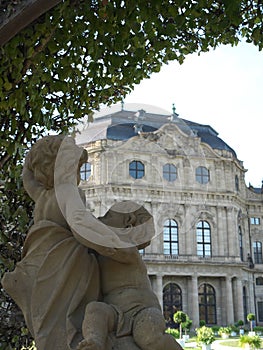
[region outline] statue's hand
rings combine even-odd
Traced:
[[[77,347],[77,350],[84,350],[88,349],[88,346],[86,340],[84,340],[80,342]]]
[[[111,256],[115,254],[116,253],[116,249],[115,248],[105,247],[101,247],[98,252],[100,252],[98,253],[104,256]]]

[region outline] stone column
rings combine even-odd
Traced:
[[[243,289],[242,282],[238,277],[236,280],[236,296],[237,302],[236,304],[238,305],[237,310],[237,320],[243,320],[244,315],[243,308],[244,310],[243,301]]]
[[[157,296],[162,309],[163,311],[163,286],[162,275],[156,275],[156,294]]]
[[[191,289],[189,290],[189,294],[192,305],[192,309],[190,313],[193,323],[193,328],[199,327],[199,309],[198,290],[198,278],[196,274],[192,276],[191,285]]]
[[[232,279],[228,276],[226,276],[226,286],[225,284],[226,290],[226,305],[227,321],[228,325],[233,324],[234,322],[233,298],[232,283]]]
[[[232,256],[234,255],[233,250],[232,240],[231,239],[233,235],[234,230],[233,225],[234,220],[233,219],[233,210],[232,206],[230,209],[228,206],[227,211],[227,239],[226,241],[228,249],[227,253],[229,253],[226,255]]]
[[[186,243],[184,247],[184,251],[183,254],[190,255],[194,255],[196,254],[195,245],[193,249],[193,236],[190,231],[191,231],[191,208],[189,204],[185,204],[184,207],[184,213],[185,217],[184,224],[184,235],[186,238]]]
[[[254,283],[253,274],[250,274],[249,277],[249,283],[247,293],[248,291],[248,312],[256,314],[255,306],[254,289]]]
[[[227,226],[228,228],[227,233],[227,237],[229,249],[228,254],[229,252],[229,256],[239,256],[239,247],[237,233],[237,217],[235,208],[227,208]]]
[[[222,239],[224,232],[222,225],[223,225],[224,217],[222,208],[219,205],[216,209],[217,217],[217,221],[216,230],[217,234],[216,237],[214,237],[213,241],[213,255],[222,256],[224,255],[224,252],[222,243]],[[215,250],[216,248],[216,251],[214,251]]]

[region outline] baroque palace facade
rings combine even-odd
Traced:
[[[230,325],[242,319],[245,323],[247,313],[256,313],[257,324],[263,324],[263,260],[262,253],[263,231],[263,188],[248,188],[245,183],[245,171],[242,162],[238,160],[235,151],[228,146],[211,126],[203,125],[179,118],[174,111],[172,115],[152,114],[141,110],[137,112],[123,110],[97,118],[76,136],[76,143],[87,149],[89,156],[88,162],[81,167],[81,185],[86,194],[87,207],[97,216],[103,215],[118,200],[132,200],[143,205],[154,216],[156,232],[151,244],[142,253],[153,288],[158,297],[168,324],[172,314],[178,310],[183,310],[193,321],[193,328],[198,326],[201,319],[209,325]]]

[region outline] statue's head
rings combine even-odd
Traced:
[[[50,189],[54,187],[54,171],[56,159],[59,149],[65,137],[64,135],[50,135],[40,139],[33,145],[31,149],[27,155],[25,165],[28,169],[32,171],[36,180],[42,184],[46,189]],[[87,153],[84,149],[79,162],[79,169],[83,163],[87,161]]]

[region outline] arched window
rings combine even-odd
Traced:
[[[256,242],[253,242],[254,261],[257,264],[262,264],[263,260],[262,262],[262,243],[258,241],[254,241]]]
[[[206,324],[216,324],[217,320],[216,313],[216,294],[214,288],[209,284],[205,283],[201,285],[200,286],[198,290],[199,310],[199,318],[200,320],[204,320]]]
[[[240,226],[238,227],[239,237],[239,243],[240,257],[241,261],[244,261],[243,250],[243,243],[242,230]]]
[[[164,254],[167,255],[178,255],[179,251],[178,244],[178,225],[176,221],[171,219],[169,219],[165,221],[163,229],[163,242]]]
[[[81,180],[85,181],[88,180],[91,174],[91,163],[87,162],[83,164],[80,169],[80,176]]]
[[[175,165],[171,164],[165,164],[163,167],[163,178],[170,182],[175,181],[177,177],[177,169]]]
[[[131,176],[136,179],[139,179],[143,177],[145,173],[144,165],[141,161],[137,161],[135,160],[129,163],[129,172],[130,176]]]
[[[166,321],[166,327],[170,327],[175,325],[173,321],[173,316],[177,311],[182,310],[182,293],[181,289],[177,284],[173,283],[169,283],[164,287],[163,292],[163,307],[164,317]]]
[[[203,257],[211,257],[211,231],[209,223],[205,221],[199,221],[196,228],[197,246],[197,255]]]
[[[202,184],[205,184],[209,182],[210,180],[210,176],[209,171],[206,167],[200,166],[197,168],[196,169],[196,181]]]

